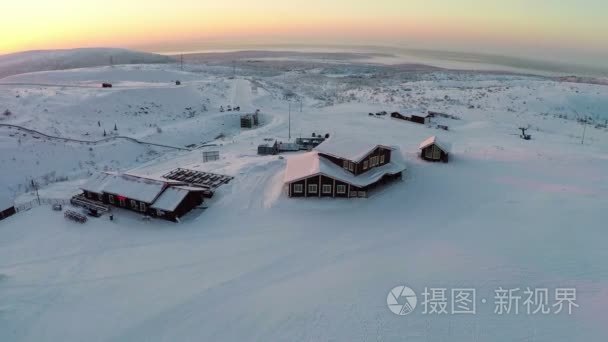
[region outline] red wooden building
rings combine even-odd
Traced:
[[[174,180],[147,178],[143,176],[104,172],[96,175],[80,188],[87,199],[130,210],[154,217],[175,221],[196,207],[203,203],[204,195],[209,189],[198,187],[191,187],[188,183]]]

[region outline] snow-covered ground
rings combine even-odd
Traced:
[[[608,272],[605,222],[608,218],[608,130],[594,127],[608,119],[608,87],[558,82],[539,77],[442,71],[409,71],[390,66],[304,64],[299,68],[270,60],[239,65],[236,79],[230,79],[233,65],[189,65],[184,72],[174,65],[139,65],[24,74],[1,80],[12,85],[0,85],[0,104],[11,111],[0,123],[22,126],[56,136],[95,141],[114,134],[191,150],[152,147],[119,140],[91,145],[40,138],[0,126],[0,187],[23,202],[33,199],[31,192],[23,194],[32,177],[44,186],[41,197],[68,198],[87,175],[96,170],[129,170],[156,175],[180,166],[232,175],[236,179],[221,188],[204,211],[194,210],[180,224],[141,220],[137,214],[116,209],[114,222],[103,216],[79,226],[43,205],[0,221],[0,341],[9,341],[599,341],[608,339],[604,311],[608,303]],[[256,147],[269,137],[287,141],[291,99],[291,138],[316,133],[378,141],[400,147],[407,165],[405,179],[364,200],[287,199],[282,182],[286,159],[256,156]],[[574,314],[526,315],[522,305],[520,313],[500,316],[494,313],[494,290],[501,288],[576,288],[578,297]],[[424,315],[421,308],[423,288],[477,288],[477,315]],[[418,144],[433,134],[453,144],[450,164],[430,164],[417,159]],[[367,114],[382,110],[415,114],[430,110],[456,115],[460,120],[436,118],[434,124],[449,125],[450,131]],[[386,306],[387,294],[396,285],[408,285],[418,294],[419,307],[409,316],[395,316]],[[257,129],[240,130],[237,113],[218,111],[224,105],[239,105],[244,113],[260,108],[264,124]],[[222,156],[218,162],[202,163],[201,143],[217,144]],[[518,138],[519,126],[530,126],[531,142]],[[594,120],[584,128],[576,119],[585,117]],[[114,88],[101,89],[99,83],[112,81]]]

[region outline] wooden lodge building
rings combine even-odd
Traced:
[[[149,216],[161,218],[172,221],[179,221],[179,218],[203,203],[204,196],[209,190],[205,188],[191,186],[184,182],[165,179],[154,179],[141,176],[104,172],[96,175],[81,187],[84,197],[89,200],[130,210]]]
[[[367,197],[368,192],[380,185],[396,179],[401,179],[402,173],[405,169],[403,159],[397,148],[384,145],[373,144],[352,140],[338,140],[332,137],[316,147],[313,151],[292,157],[288,160],[285,175],[285,180],[289,197]]]
[[[392,112],[391,115],[392,118],[399,119],[416,123],[421,124],[426,124],[430,123],[430,118],[434,116],[430,115],[423,115],[425,116],[417,115],[406,115],[399,112]]]
[[[445,163],[449,162],[449,155],[451,148],[450,144],[439,140],[436,136],[431,136],[419,145],[420,153],[420,157],[425,160],[430,161],[441,161]]]

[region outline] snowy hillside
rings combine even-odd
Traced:
[[[14,75],[24,73],[51,70],[60,70],[109,65],[128,64],[161,63],[166,63],[170,61],[169,57],[154,54],[114,48],[80,48],[82,49],[29,51],[4,55],[0,55],[0,79],[10,75]]]
[[[91,218],[83,225],[71,222],[47,206],[36,206],[0,222],[0,341],[564,341],[604,341],[608,338],[603,311],[608,303],[608,249],[605,245],[608,198],[608,95],[607,86],[561,82],[541,77],[359,64],[264,60],[238,62],[235,72],[231,61],[187,65],[184,72],[173,65],[133,65],[35,73],[8,77],[0,88],[0,186],[24,204],[36,197],[27,184],[33,179],[42,185],[41,198],[68,199],[91,173],[102,170],[130,171],[154,177],[180,167],[235,176],[234,180],[220,188],[204,209],[195,209],[178,224],[155,220],[144,220],[137,214],[115,208],[113,222],[106,216]],[[258,157],[257,146],[270,140],[287,141],[290,119],[292,139],[317,133],[399,146],[407,167],[403,181],[383,188],[366,199],[288,198],[283,183],[286,161],[300,153]],[[578,306],[573,314],[527,315],[522,305],[520,313],[500,316],[494,313],[494,291],[499,288],[577,288]],[[420,305],[424,288],[477,288],[478,313],[468,316],[423,314]],[[387,293],[397,285],[409,285],[418,295],[419,307],[409,316],[395,316],[387,306]],[[453,145],[449,164],[423,162],[418,156],[418,144],[434,134]],[[382,111],[421,114],[430,110],[449,114],[453,118],[437,117],[427,126],[367,113]],[[240,129],[238,112],[220,112],[219,107],[241,106],[241,113],[260,109],[263,125],[254,129]],[[220,160],[203,164],[201,146],[211,144],[220,152]],[[520,140],[518,127],[528,127],[533,140]],[[100,88],[101,82],[112,82],[111,89]]]

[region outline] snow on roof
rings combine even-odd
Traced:
[[[84,184],[80,187],[82,190],[97,193],[102,193],[107,183],[115,177],[115,175],[111,173],[105,172],[101,172],[96,174],[92,177]]]
[[[161,194],[151,207],[153,209],[157,209],[165,211],[174,211],[177,207],[184,199],[188,195],[190,191],[179,187],[169,187]]]
[[[377,147],[381,146],[385,148],[394,149],[390,146],[369,142],[364,140],[347,138],[337,139],[334,137],[326,140],[314,149],[320,153],[357,162],[361,161],[364,158]]]
[[[143,178],[135,176],[122,174],[123,175],[104,172],[97,174],[81,187],[82,190],[98,193],[104,192],[125,197],[147,203],[152,203],[165,188],[166,183],[161,181]]]
[[[437,145],[439,147],[445,152],[450,152],[451,148],[451,144],[443,141],[441,141],[435,136],[431,136],[424,141],[420,144],[419,149],[423,149],[433,144]]]
[[[160,181],[142,178],[125,174],[121,175],[117,175],[110,181],[106,185],[103,190],[105,192],[117,195],[124,196],[128,198],[147,203],[151,203],[158,197],[165,187],[166,183]]]
[[[313,176],[322,174],[327,176],[358,187],[363,187],[375,183],[387,174],[396,174],[406,169],[403,159],[400,153],[393,153],[391,157],[391,162],[382,166],[371,169],[364,173],[356,176],[340,167],[332,162],[318,155],[317,151],[313,151],[292,157],[288,159],[285,173],[284,182],[289,183]]]
[[[165,178],[160,175],[152,174],[147,174],[131,172],[125,172],[124,174],[128,176],[132,176],[134,177],[146,179],[154,181],[162,182],[171,185],[180,185],[185,184],[184,182]]]
[[[207,190],[209,189],[198,186],[193,186],[182,185],[178,186],[175,186],[175,189],[176,188],[189,191],[192,192],[198,192],[209,191]]]

